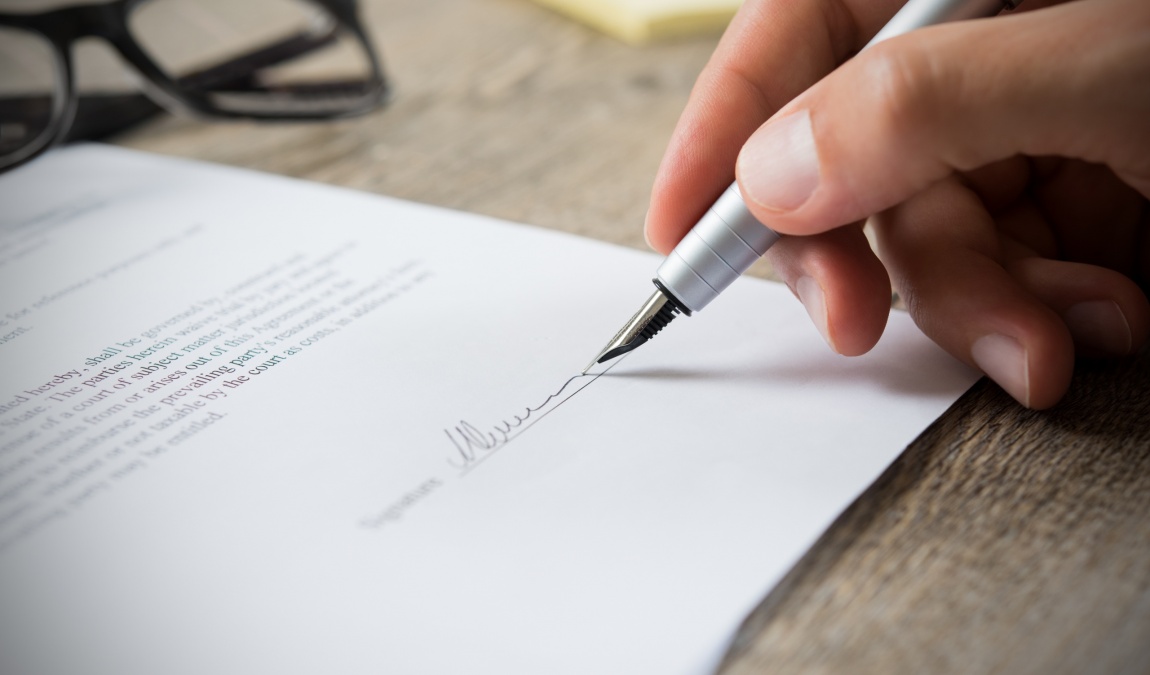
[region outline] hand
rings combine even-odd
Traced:
[[[902,4],[896,0],[747,0],[697,83],[658,173],[647,221],[648,241],[667,253],[730,182],[734,171],[753,214],[785,237],[768,253],[775,270],[796,294],[833,350],[853,356],[873,347],[886,324],[892,281],[920,329],[953,355],[986,373],[1025,406],[1041,409],[1055,404],[1068,389],[1075,355],[1131,355],[1150,335],[1150,305],[1138,284],[1150,270],[1150,7],[1146,0],[1078,0],[1063,3],[1029,0],[1021,10],[996,18],[935,26],[885,41],[834,69],[863,45]],[[870,216],[878,247],[877,258],[863,235],[861,221]]]

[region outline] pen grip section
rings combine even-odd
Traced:
[[[778,240],[779,236],[752,216],[746,207],[736,184],[732,184],[684,238],[658,270],[657,277],[680,302],[693,312],[702,309],[744,272]]]

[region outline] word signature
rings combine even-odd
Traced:
[[[454,450],[447,459],[449,464],[465,473],[508,443],[520,433],[584,388],[577,389],[549,410],[538,415],[564,392],[574,381],[583,378],[596,378],[603,373],[572,376],[558,391],[547,397],[540,405],[525,408],[523,413],[514,415],[486,428],[480,428],[463,419],[452,428],[442,430],[453,446]]]

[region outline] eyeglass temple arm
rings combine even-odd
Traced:
[[[301,32],[260,48],[228,61],[184,76],[175,81],[181,86],[200,89],[251,87],[253,71],[286,62],[333,42],[336,36],[336,29],[332,27],[323,32],[313,31]],[[65,138],[65,142],[102,139],[131,127],[161,112],[164,108],[142,94],[86,94],[79,97],[76,117]],[[5,97],[0,101],[18,103],[20,97]]]
[[[334,42],[338,29],[333,23],[319,29],[304,31],[264,46],[223,63],[191,73],[176,80],[178,85],[200,90],[226,87],[232,89],[254,86],[253,75],[258,70],[283,63]],[[86,94],[79,97],[76,117],[64,140],[68,142],[100,139],[124,130],[149,118],[162,111],[162,107],[143,94]],[[0,96],[0,107],[26,108],[40,103],[41,96]],[[325,83],[326,88],[337,83]]]
[[[287,62],[309,52],[335,42],[338,30],[333,23],[322,31],[313,30],[301,32],[252,51],[228,61],[181,77],[176,80],[179,85],[196,89],[208,89],[223,86],[236,87],[252,81],[252,76],[261,69]]]

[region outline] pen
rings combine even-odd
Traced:
[[[746,207],[736,181],[723,193],[668,256],[658,269],[654,281],[656,290],[640,309],[583,370],[584,375],[594,366],[634,350],[652,338],[679,314],[689,315],[702,309],[756,261],[779,239],[779,235],[755,218]],[[1015,8],[1022,0],[909,0],[891,20],[864,46],[864,50],[884,40],[926,26],[945,22],[992,16],[1005,8]]]

